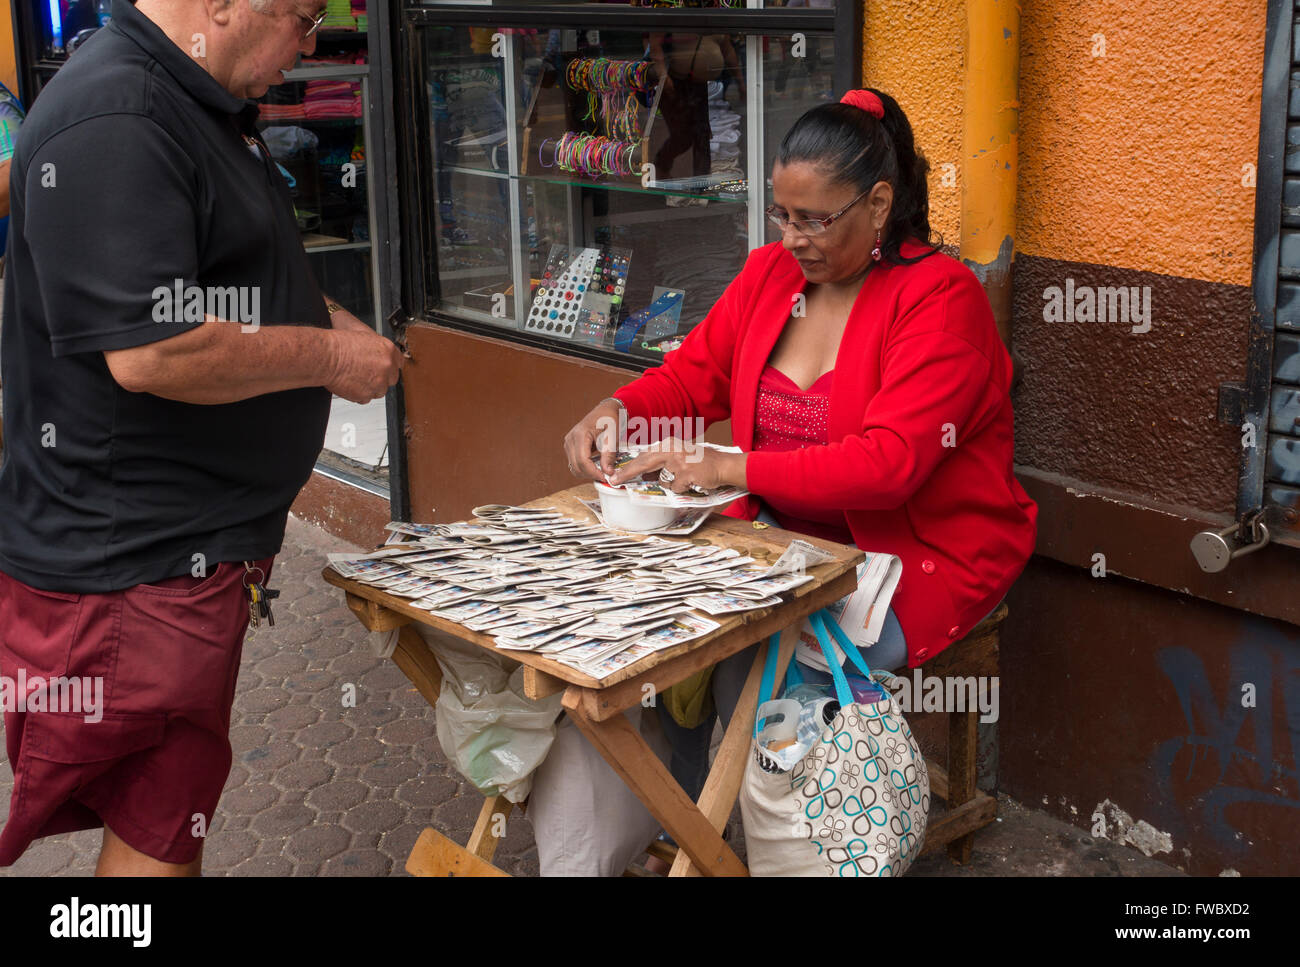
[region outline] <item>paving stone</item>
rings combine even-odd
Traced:
[[[381,759],[371,762],[362,768],[361,777],[365,782],[381,787],[395,787],[412,778],[419,776],[422,770],[421,764],[411,756],[388,753]]]
[[[277,625],[275,629],[275,634],[278,641],[279,648],[284,649],[293,646],[299,646],[312,641],[318,636],[319,630],[315,622],[297,618],[288,613],[284,619],[277,617]],[[270,657],[268,654],[261,657]]]
[[[235,812],[251,815],[261,812],[279,801],[281,791],[267,781],[252,781],[223,794],[221,802],[223,812]]]
[[[444,831],[464,829],[471,830],[482,807],[483,797],[474,791],[450,799],[437,807],[435,814],[438,827]]]
[[[444,766],[444,771],[451,772],[451,766],[435,733],[416,743],[412,748],[412,754],[420,760],[429,764]]]
[[[76,858],[76,852],[71,845],[56,838],[48,837],[32,844],[16,864],[7,869],[16,871],[21,864],[22,870],[21,875],[32,876],[48,876],[57,874],[68,870]]]
[[[229,875],[240,876],[255,876],[286,877],[299,872],[291,860],[281,855],[260,855],[249,858],[229,871]]]
[[[296,738],[298,743],[305,748],[320,748],[327,749],[354,736],[354,731],[348,724],[338,721],[321,721],[300,731]]]
[[[395,864],[391,858],[374,849],[367,850],[351,850],[339,856],[334,857],[322,864],[320,872],[321,876],[385,876],[401,868],[401,864]]]
[[[241,756],[241,761],[245,763],[255,775],[267,776],[299,757],[302,750],[287,739],[283,741],[276,741],[269,745],[255,748]]]
[[[204,870],[210,869],[214,872],[227,871],[256,854],[259,844],[258,837],[249,830],[219,832],[210,834],[204,846]]]
[[[271,735],[271,730],[265,726],[257,725],[235,725],[230,728],[229,734],[232,751],[236,756],[251,749],[264,744],[268,741]]]
[[[288,602],[290,612],[299,617],[306,617],[319,614],[333,607],[337,602],[334,596],[323,591],[317,593],[312,593]]]
[[[297,860],[319,863],[348,849],[351,844],[351,836],[347,830],[338,826],[325,826],[317,825],[302,830],[290,836],[286,852]]]
[[[359,629],[363,633],[348,635],[352,640],[361,641],[367,641],[370,633],[361,627],[355,616],[345,603],[337,603],[334,607],[327,609],[316,616],[318,621],[327,626],[336,626],[349,629]]]
[[[367,650],[359,648],[329,661],[329,668],[336,673],[340,681],[356,681],[379,661],[372,653]]]
[[[252,823],[253,829],[260,834],[271,836],[287,836],[312,824],[315,818],[315,811],[303,804],[285,804],[272,807],[256,816]]]
[[[263,837],[260,843],[258,856],[282,856],[287,846],[288,840],[286,836],[278,835],[272,835]]]
[[[536,877],[540,875],[540,867],[535,846],[520,857],[513,859],[508,870],[513,876],[530,877]]]
[[[364,802],[350,809],[343,816],[343,826],[359,835],[367,833],[381,833],[392,829],[401,823],[406,811],[405,806],[390,799],[376,801]]]
[[[224,787],[225,791],[237,788],[248,780],[249,776],[248,770],[243,766],[235,762],[232,766]]]
[[[398,868],[404,867],[405,862],[420,834],[432,824],[409,821],[385,833],[381,838],[379,846],[380,851],[387,855],[396,859],[400,859],[400,863],[396,864]]]
[[[268,714],[265,720],[266,725],[277,732],[294,732],[317,722],[320,717],[320,712],[305,702],[293,701],[291,703]]]
[[[418,690],[414,686],[392,689],[390,701],[406,710],[413,710],[417,709],[428,710],[431,714],[433,711]]]
[[[318,636],[302,646],[304,655],[315,661],[333,661],[356,651],[359,647],[373,659],[375,657],[364,646],[343,637],[332,636],[326,631],[318,631]]]
[[[293,789],[308,790],[313,789],[329,781],[334,776],[334,770],[329,764],[322,761],[298,761],[282,767],[275,772],[272,782],[282,789]]]
[[[373,761],[383,755],[384,747],[378,740],[368,736],[357,736],[334,745],[327,750],[327,760],[342,765],[363,765]]]
[[[328,670],[308,670],[291,676],[284,681],[284,688],[288,691],[299,693],[313,693],[332,690],[332,694],[337,697],[342,694],[339,688],[339,676]]]
[[[292,674],[304,671],[308,666],[307,658],[300,654],[296,654],[282,650],[257,662],[256,667],[258,673],[270,679],[282,679]]]
[[[403,688],[411,688],[411,684],[399,667],[394,662],[386,662],[377,666],[364,674],[361,679],[361,686],[370,691],[388,691]]]
[[[290,700],[290,693],[286,688],[268,687],[262,687],[246,692],[242,697],[241,708],[247,711],[264,712],[271,712],[288,704]]]
[[[396,798],[414,807],[423,808],[435,808],[448,801],[456,795],[459,784],[456,780],[446,776],[436,775],[425,775],[404,782],[396,791]]]
[[[412,745],[434,734],[433,710],[431,708],[428,722],[420,718],[403,717],[379,726],[376,737],[386,744],[397,745]]]
[[[357,779],[337,779],[311,790],[305,801],[318,811],[333,810],[347,810],[365,801],[370,792],[369,785]]]
[[[357,705],[354,711],[358,719],[371,726],[381,726],[398,720],[404,711],[399,707],[384,701],[362,701],[359,692]]]

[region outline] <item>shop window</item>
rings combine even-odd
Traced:
[[[772,160],[784,132],[803,111],[835,98],[840,81],[832,11],[803,8],[764,13],[764,23],[744,23],[754,12],[637,9],[599,4],[599,26],[546,26],[533,5],[505,18],[424,10],[414,47],[424,134],[419,140],[425,317],[439,322],[630,366],[653,365],[699,323],[742,267],[749,251],[778,237],[765,218]],[[781,17],[790,29],[772,29]]]

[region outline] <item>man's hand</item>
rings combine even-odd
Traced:
[[[728,486],[734,486],[746,489],[747,454],[723,452],[676,438],[671,438],[658,442],[639,455],[616,473],[609,475],[612,486],[622,484],[650,473],[667,470],[672,477],[671,481],[661,481],[660,485],[678,494],[685,494],[693,485],[703,491]]]
[[[352,402],[363,404],[384,396],[388,388],[398,381],[403,361],[402,353],[393,342],[379,335],[357,320],[361,329],[336,327],[333,333],[335,358],[333,375],[324,385],[332,393]],[[344,310],[339,310],[333,316],[342,315]]]
[[[603,400],[569,431],[564,440],[563,446],[570,471],[575,475],[587,479],[604,481],[605,475],[613,472],[615,456],[622,425],[622,407],[612,400]]]

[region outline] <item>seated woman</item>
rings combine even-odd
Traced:
[[[786,134],[773,167],[771,220],[783,230],[782,240],[756,249],[708,315],[663,363],[602,401],[569,432],[563,446],[574,474],[618,483],[658,470],[674,491],[735,485],[752,492],[725,512],[751,521],[764,513],[789,530],[899,556],[903,570],[883,637],[864,655],[872,667],[917,666],[944,651],[997,606],[1023,568],[1035,545],[1036,507],[1013,476],[1013,416],[1009,393],[1012,369],[983,290],[971,271],[931,245],[925,160],[914,148],[911,126],[895,100],[879,91],[861,90],[806,112]],[[737,455],[667,442],[614,474],[614,441],[600,431],[621,416],[699,418],[707,425],[730,418]],[[706,773],[710,723],[684,731],[663,712],[659,719],[674,747],[673,775],[696,797]],[[716,667],[712,689],[725,724],[754,654],[752,649]]]

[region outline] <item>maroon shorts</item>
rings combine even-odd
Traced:
[[[185,576],[105,594],[78,594],[36,590],[0,571],[0,688],[9,687],[3,703],[7,753],[15,777],[10,812],[0,837],[0,866],[12,865],[35,838],[106,825],[132,848],[163,862],[186,863],[195,860],[231,767],[230,716],[249,612],[241,562],[221,563],[202,579]],[[269,579],[272,559],[256,562]],[[23,695],[24,710],[19,710],[15,693]]]

